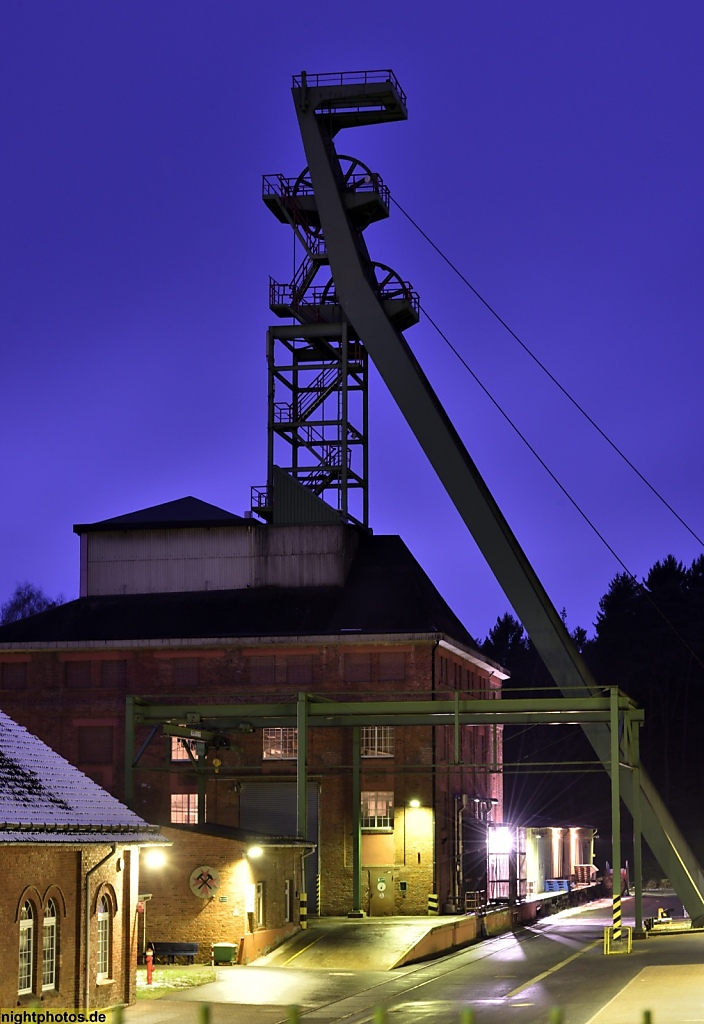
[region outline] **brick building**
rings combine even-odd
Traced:
[[[236,962],[245,964],[268,952],[299,929],[299,894],[302,888],[302,865],[307,845],[290,838],[258,835],[231,827],[206,824],[162,826],[161,831],[171,843],[163,864],[155,868],[143,864],[140,879],[146,905],[141,944],[152,941],[198,943],[200,948],[196,960],[210,961],[212,944],[231,944]]]
[[[81,541],[79,599],[0,629],[0,700],[4,708],[114,794],[123,794],[125,698],[128,693],[180,706],[185,725],[188,705],[278,702],[303,692],[337,700],[438,699],[460,692],[463,697],[498,697],[506,673],[484,656],[398,536],[380,536],[341,522],[261,524],[190,497],[102,522],[74,527]],[[441,904],[456,906],[462,886],[461,817],[479,799],[501,821],[501,734],[496,726],[462,726],[461,758],[454,764],[454,738],[449,727],[362,727],[362,863],[367,884],[365,909],[372,913],[424,913],[429,893],[439,893]],[[220,737],[223,745],[204,751],[205,790],[199,803],[191,742],[138,730],[139,761],[133,809],[162,824],[198,825],[199,806],[207,823],[275,834],[295,834],[296,729],[274,727]],[[312,913],[341,914],[351,910],[352,876],[351,729],[311,729],[307,757],[309,807],[306,838],[317,846],[316,855],[307,859],[309,903]],[[385,903],[374,897],[383,876]]]
[[[103,1007],[134,1001],[136,980],[138,871],[140,848],[166,842],[155,826],[150,826],[4,713],[0,711],[0,870],[3,881],[0,899],[0,1005],[7,1007],[33,1004],[40,999],[43,1007]]]

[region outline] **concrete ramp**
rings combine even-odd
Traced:
[[[342,918],[329,918],[310,922],[307,930],[298,933],[272,953],[256,961],[257,965],[306,969],[387,971],[405,962],[410,952],[418,946],[430,931],[438,927],[438,918],[405,918],[368,918],[357,920]]]

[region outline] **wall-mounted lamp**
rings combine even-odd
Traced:
[[[422,805],[419,799],[414,798],[409,801],[409,807],[414,808],[418,808]]]
[[[254,845],[247,849],[246,853],[246,857],[255,859],[262,856],[264,852],[261,846]]]
[[[166,861],[166,856],[162,848],[148,849],[144,854],[144,862],[145,866],[151,869],[157,869],[162,867]]]

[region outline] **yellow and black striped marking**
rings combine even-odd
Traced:
[[[620,942],[622,937],[622,916],[621,899],[620,895],[613,894],[613,927],[612,934],[613,942]]]

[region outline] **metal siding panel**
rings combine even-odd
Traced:
[[[88,594],[150,593],[215,589],[243,589],[253,584],[253,563],[249,533],[251,528],[240,529],[164,530],[95,534],[91,535],[86,570]]]
[[[256,586],[275,586],[284,587],[342,585],[356,538],[353,530],[341,524],[280,527],[255,527],[138,531],[89,534],[86,539],[86,554],[83,565],[86,595],[101,595],[240,589]]]

